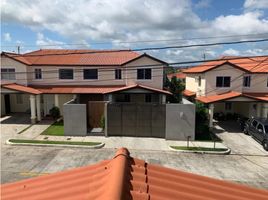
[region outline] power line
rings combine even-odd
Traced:
[[[200,40],[198,39],[208,39],[227,38],[245,37],[260,36],[266,36],[268,33],[268,32],[264,32],[266,33],[253,34],[249,34],[233,35],[222,35],[218,36],[202,37],[183,38],[164,39],[162,40],[145,40],[127,41],[112,41],[98,42],[90,43],[91,45],[106,44],[116,43],[117,44],[126,44],[145,43],[160,42],[179,41]],[[74,44],[76,43],[57,44],[56,43],[54,44],[35,45],[34,44],[24,45],[21,44],[21,46],[27,47],[44,46],[86,46],[88,45],[84,43],[80,43]],[[14,47],[18,45],[16,44],[12,45],[1,45],[1,47]]]
[[[123,52],[130,52],[149,51],[157,50],[176,49],[188,48],[199,47],[211,46],[226,45],[234,44],[251,43],[264,42],[268,41],[268,38],[264,38],[266,39],[252,40],[233,41],[227,42],[207,43],[200,44],[182,45],[171,46],[157,47],[151,47],[131,49],[103,50],[94,51],[72,52],[60,53],[40,54],[29,54],[29,53],[21,55],[17,55],[17,54],[11,56],[14,57],[35,57],[46,56],[65,55],[84,54],[108,53]]]

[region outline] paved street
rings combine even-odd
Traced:
[[[237,142],[237,138],[233,141],[228,133],[221,131],[222,137],[227,135],[225,143],[233,149],[234,154],[230,155],[214,155],[187,153],[182,153],[166,150],[159,151],[146,149],[138,151],[132,143],[131,156],[143,159],[150,163],[159,164],[168,167],[195,173],[221,179],[230,180],[257,187],[268,189],[268,184],[267,180],[268,174],[268,155],[266,152],[262,153],[257,149],[255,153],[252,146],[250,151],[243,147],[243,144]],[[25,133],[17,134],[20,131],[30,125],[27,121],[20,121],[15,125],[10,122],[5,120],[1,128],[1,182],[4,183],[25,179],[36,176],[46,174],[95,163],[105,159],[111,159],[115,152],[115,148],[106,148],[95,150],[91,149],[52,147],[24,146],[11,146],[4,144],[6,139],[12,137],[26,137]],[[35,128],[32,127],[27,130],[27,134],[32,137],[37,137]],[[43,122],[39,127],[39,131],[44,129],[49,126],[49,122]],[[243,137],[251,139],[248,135]],[[258,144],[255,145],[259,145],[259,149],[263,148]],[[117,146],[121,146],[120,141]],[[140,144],[136,146],[140,148]],[[251,142],[255,142],[253,139]],[[236,143],[241,145],[235,145]]]
[[[180,153],[168,151],[142,151],[132,150],[131,155],[145,160],[150,163],[160,164],[164,166],[191,172],[216,178],[239,182],[249,185],[268,189],[268,184],[267,180],[268,174],[268,156],[262,156],[224,155],[215,155]],[[94,150],[88,149],[68,148],[46,147],[14,146],[10,146],[4,145],[2,148],[1,157],[2,161],[1,172],[2,177],[1,178],[2,183],[10,182],[28,178],[39,175],[61,171],[63,170],[95,163],[104,159],[110,159],[114,155],[115,149],[104,149]]]

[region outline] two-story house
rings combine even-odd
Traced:
[[[48,115],[50,109],[54,106],[59,107],[62,113],[64,103],[74,98],[79,99],[79,102],[84,103],[91,101],[130,102],[149,102],[166,103],[166,94],[171,94],[167,91],[163,90],[163,69],[166,63],[147,54],[141,54],[131,51],[95,50],[61,50],[45,49],[22,54],[17,54],[5,52],[1,53],[1,116],[13,112],[27,112],[31,113],[31,122],[40,121],[42,117]]]
[[[198,101],[209,105],[210,125],[212,128],[213,113],[219,112],[228,113],[236,113],[246,117],[267,117],[268,113],[268,56],[264,56],[260,57],[241,58],[237,57],[224,57],[216,61],[207,62],[201,65],[184,70],[186,77],[186,89],[183,94],[190,99]]]

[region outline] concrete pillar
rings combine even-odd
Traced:
[[[35,95],[30,95],[30,103],[31,117],[31,122],[32,124],[36,123],[36,108]]]
[[[54,95],[55,101],[54,102],[56,107],[59,107],[59,95],[57,94]]]
[[[159,94],[159,103],[161,104],[165,104],[166,102],[166,95],[162,94]]]
[[[268,116],[268,103],[263,103],[262,106],[262,116],[263,118],[267,118]]]
[[[214,108],[214,104],[209,104],[209,127],[212,128],[213,126],[213,120]]]
[[[41,106],[40,95],[36,95],[36,102],[37,116],[37,121],[41,121]]]

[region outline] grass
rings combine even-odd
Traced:
[[[41,135],[45,135],[60,136],[64,136],[64,130],[63,121],[58,121],[60,122],[56,122],[54,123],[41,133]]]
[[[178,150],[183,150],[198,151],[219,151],[217,152],[221,151],[225,151],[228,149],[224,148],[218,148],[202,147],[195,147],[179,146],[169,146],[172,148]]]
[[[71,145],[75,145],[92,146],[102,144],[99,142],[87,142],[71,141],[55,141],[39,140],[34,140],[18,139],[10,139],[9,142],[15,143],[19,143],[36,144],[54,144]]]

